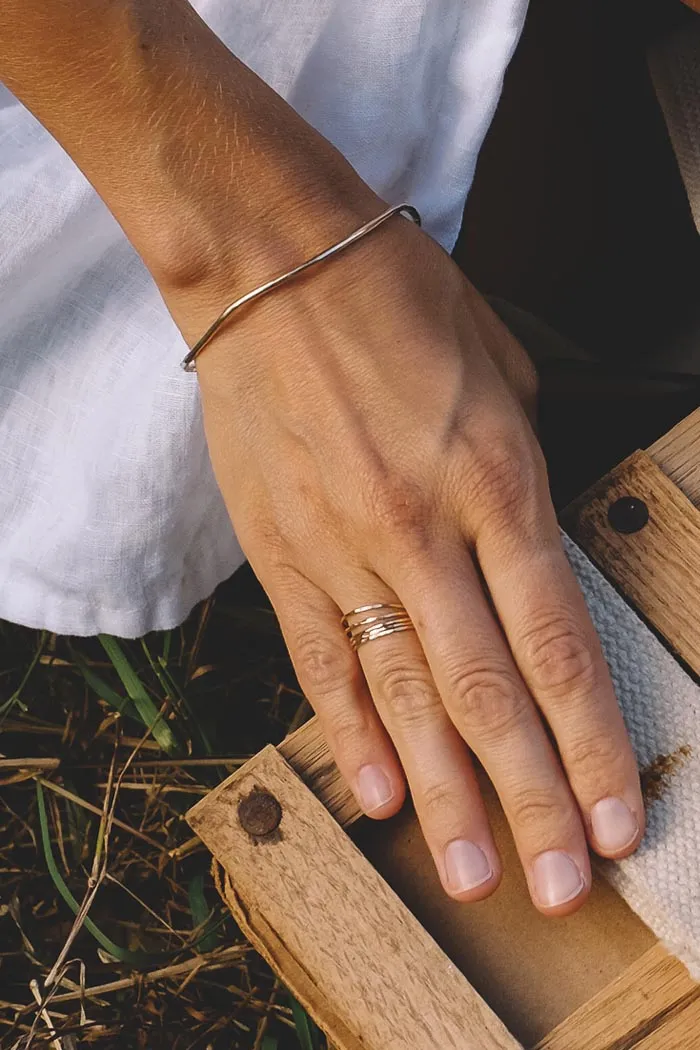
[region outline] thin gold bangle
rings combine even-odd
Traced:
[[[271,280],[240,297],[227,306],[187,354],[182,363],[183,369],[188,372],[196,371],[196,359],[219,329],[236,310],[295,278],[311,267],[341,252],[397,214],[405,214],[420,226],[421,218],[417,209],[408,204],[404,203],[390,208],[358,229],[341,241],[333,245],[291,270]]]

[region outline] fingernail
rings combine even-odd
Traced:
[[[390,779],[381,767],[377,765],[366,765],[361,768],[357,775],[357,786],[358,794],[362,807],[366,813],[370,813],[387,805],[394,797],[394,791]]]
[[[553,850],[542,853],[535,859],[533,867],[534,889],[538,902],[545,907],[552,907],[564,904],[574,899],[585,888],[585,880],[578,866],[566,852]]]
[[[481,885],[490,879],[493,873],[489,860],[483,850],[473,842],[466,840],[455,840],[446,847],[445,854],[445,866],[448,889],[452,892],[457,893],[465,892]]]
[[[635,840],[639,833],[639,824],[629,808],[622,800],[614,797],[609,797],[598,802],[591,810],[591,822],[593,834],[597,844],[604,850],[610,852],[617,852],[627,847]]]

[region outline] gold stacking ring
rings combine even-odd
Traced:
[[[359,607],[344,615],[341,622],[352,647],[356,650],[362,645],[375,639],[403,631],[416,630],[405,608],[399,604],[390,604],[378,603]]]

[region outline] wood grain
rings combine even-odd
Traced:
[[[517,1042],[409,911],[275,749],[269,746],[190,811],[187,819],[229,876],[235,877],[235,910],[272,960],[280,950],[303,979],[294,989],[340,1050],[518,1050]],[[251,839],[237,820],[238,803],[256,789],[269,791],[282,804],[283,818],[278,830],[265,841]]]
[[[700,587],[700,512],[670,480],[646,453],[638,451],[598,483],[570,508],[565,516],[564,527],[643,616],[656,628],[674,650],[696,673],[700,673]],[[618,499],[625,496],[637,497],[645,502],[649,510],[649,522],[639,531],[628,536],[617,531],[608,523],[608,509]]]
[[[696,994],[692,997],[669,1012],[669,1016],[651,1032],[632,1045],[635,1050],[697,1050],[700,1043],[700,1002]],[[605,1050],[629,1050],[622,1043]]]
[[[279,746],[278,750],[299,776],[324,804],[328,810],[342,826],[347,827],[360,818],[363,814],[352,792],[338,770],[324,737],[317,718],[313,717],[298,730],[285,739]]]
[[[700,507],[700,408],[698,408],[647,449],[649,455],[654,461],[696,507]]]
[[[650,1050],[688,1050],[700,1046],[700,1030],[693,1011],[700,1000],[700,986],[690,978],[686,969],[658,943],[605,989],[581,1007],[537,1044],[536,1050]],[[659,1033],[670,1030],[672,1024],[676,1032],[681,1032],[686,1042],[647,1043],[648,1039],[656,1038]]]

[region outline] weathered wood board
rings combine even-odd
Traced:
[[[248,928],[255,931],[261,919],[266,931],[274,930],[274,946],[304,970],[305,981],[294,989],[342,1050],[380,1047],[384,1050],[435,1050],[517,1050],[517,1042],[343,831],[320,801],[310,792],[274,747],[268,747],[191,811],[187,819],[225,869],[235,860],[235,896]],[[283,812],[278,829],[260,839],[249,835],[237,818],[238,805],[253,793],[265,790],[275,797]],[[273,945],[266,944],[268,958],[274,958]]]
[[[564,524],[571,536],[605,572],[622,593],[696,673],[700,673],[700,637],[697,594],[700,577],[700,513],[645,452],[637,452],[604,478],[573,505],[564,518]],[[649,522],[637,532],[626,534],[615,530],[608,522],[608,510],[619,498],[631,497],[643,500],[649,512]]]

